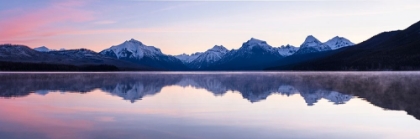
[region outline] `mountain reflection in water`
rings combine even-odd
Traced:
[[[30,93],[47,94],[51,91],[72,92],[84,93],[99,89],[112,95],[121,97],[134,103],[146,96],[152,96],[158,93],[166,86],[180,86],[185,87],[190,86],[197,88],[204,89],[216,95],[223,95],[229,91],[235,91],[240,93],[246,99],[251,102],[257,102],[265,99],[272,94],[291,95],[298,95],[302,96],[308,106],[312,106],[319,100],[323,98],[335,104],[344,104],[355,96],[362,98],[377,106],[391,110],[403,110],[412,115],[418,119],[420,118],[420,93],[417,91],[420,90],[420,74],[407,72],[366,72],[358,73],[354,72],[332,73],[322,73],[312,72],[296,73],[292,72],[280,73],[199,73],[169,73],[148,72],[144,73],[34,73],[16,73],[0,74],[0,97],[8,98],[11,97],[23,97],[29,95]]]

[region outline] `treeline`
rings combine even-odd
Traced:
[[[119,71],[121,70],[117,67],[112,65],[86,65],[80,66],[61,64],[41,63],[37,63],[17,62],[10,62],[0,61],[0,71]]]

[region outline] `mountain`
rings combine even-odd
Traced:
[[[41,59],[45,57],[43,54],[43,53],[36,51],[26,46],[22,45],[3,44],[1,45],[0,46],[0,61],[22,61],[26,60],[28,61],[37,59]]]
[[[147,67],[128,62],[118,60],[118,59],[108,57],[87,49],[80,49],[68,50],[56,51],[40,52],[23,45],[18,45],[4,44],[0,46],[0,70],[13,70],[36,71],[62,71],[99,70],[105,71],[110,70],[153,70]]]
[[[347,39],[343,37],[342,37],[337,36],[333,38],[324,43],[326,45],[327,45],[333,50],[339,49],[345,47],[354,45],[354,43],[353,43]]]
[[[264,68],[265,64],[284,58],[279,53],[277,49],[269,45],[264,41],[255,38],[251,38],[251,39],[243,43],[241,47],[237,50],[231,50],[221,57],[222,58],[209,66],[200,68],[206,70],[259,70]]]
[[[288,69],[293,70],[420,70],[420,21],[403,30],[400,30],[380,33],[361,43],[351,47],[347,47],[329,52],[326,57],[321,57],[292,65],[288,65]],[[285,66],[281,67],[270,68],[276,70],[284,69]]]
[[[271,64],[275,61],[294,55],[294,54],[299,55],[298,57],[308,54],[333,50],[349,46],[354,45],[352,42],[345,38],[337,36],[329,40],[325,43],[321,42],[311,35],[309,35],[305,40],[301,47],[295,47],[291,45],[284,45],[280,47],[273,47],[269,45],[264,41],[254,38],[252,38],[243,44],[242,47],[237,50],[233,50],[229,51],[222,46],[217,46],[217,45],[203,53],[197,53],[194,55],[187,55],[185,54],[176,56],[180,59],[189,67],[194,70],[259,70],[266,67],[263,66],[274,66],[269,64]],[[307,58],[304,60],[310,60],[311,56]],[[289,61],[283,63],[289,63],[290,59]]]
[[[49,52],[50,50],[50,49],[44,46],[39,47],[33,49],[40,52]]]
[[[182,61],[177,58],[173,56],[167,55],[162,53],[160,49],[156,48],[153,46],[148,46],[137,40],[132,39],[126,41],[121,44],[113,46],[100,52],[100,54],[110,57],[139,64],[145,66],[165,70],[186,70],[187,68]]]
[[[67,50],[55,51],[51,51],[50,54],[60,55],[63,56],[67,57],[82,58],[86,58],[90,57],[94,58],[95,57],[102,58],[106,58],[106,57],[100,54],[88,49],[82,48],[80,49],[73,49]]]
[[[74,49],[55,51],[51,51],[46,54],[48,54],[54,58],[54,62],[59,61],[57,62],[80,66],[87,65],[110,65],[115,66],[119,68],[119,70],[156,70],[156,69],[152,67],[148,67],[144,65],[139,65],[139,64],[128,61],[122,61],[115,58],[109,57],[93,51],[88,49],[83,48],[81,49]]]
[[[299,49],[299,48],[288,44],[286,45],[282,45],[282,46],[277,48],[278,53],[282,56],[286,57],[292,55],[298,51]]]
[[[306,37],[305,41],[301,44],[299,50],[294,54],[301,54],[312,53],[317,52],[333,50],[329,46],[321,42],[313,36],[311,35],[310,35]]]
[[[197,52],[195,53],[194,53],[190,55],[184,53],[179,55],[175,55],[175,57],[182,61],[185,65],[186,64],[190,63],[194,60],[203,53],[201,52]]]
[[[338,50],[345,47],[351,46],[355,45],[352,42],[347,39],[343,37],[339,37],[337,36],[331,39],[324,43],[322,43],[314,37],[310,35],[307,38],[300,48],[296,48],[297,50],[301,52],[295,52],[295,54],[292,54],[275,62],[271,63],[268,68],[265,69],[270,70],[294,70],[293,67],[297,64],[329,56],[337,52],[333,50]],[[320,45],[326,48],[326,46],[327,46],[332,49],[327,49],[323,50],[315,49],[310,48],[310,45],[318,49]]]
[[[148,46],[137,40],[133,39],[129,40],[128,40],[121,44],[114,46],[111,47],[100,52],[101,54],[106,55],[120,59],[126,58],[131,59],[141,59],[144,57],[157,57],[163,55],[163,54],[160,49],[156,48],[153,46]]]
[[[50,49],[45,46],[41,46],[41,47],[34,48],[34,50],[41,52],[45,52],[56,51],[63,51],[67,49],[61,48],[57,50],[58,49]]]
[[[219,45],[215,45],[213,48],[209,49],[203,53],[198,56],[198,57],[188,64],[188,66],[194,69],[198,69],[203,67],[207,67],[218,61],[222,59],[222,58],[229,50],[224,47],[225,46]]]
[[[124,62],[113,58],[107,57],[98,53],[88,49],[83,48],[81,49],[74,49],[58,51],[52,51],[48,52],[49,56],[54,58],[55,59],[51,62],[58,61],[61,63],[66,63],[74,65],[97,64],[104,64],[115,65],[121,67],[130,66],[128,65],[133,65],[133,63]]]

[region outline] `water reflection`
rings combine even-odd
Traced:
[[[304,99],[308,106],[314,105],[321,99],[325,99],[336,104],[344,104],[355,96],[363,98],[371,103],[384,109],[397,110],[403,110],[420,120],[420,94],[419,92],[420,74],[407,72],[399,73],[382,73],[367,72],[363,73],[217,73],[186,73],[182,74],[176,73],[64,73],[44,74],[40,73],[10,74],[0,74],[0,96],[5,98],[16,97],[23,97],[33,93],[45,95],[52,91],[57,91],[71,93],[84,93],[99,89],[112,95],[120,97],[133,103],[141,99],[146,96],[152,96],[160,92],[164,86],[180,86],[185,87],[190,86],[195,88],[204,89],[218,96],[223,95],[230,91],[239,92],[246,99],[251,102],[256,102],[264,100],[272,94],[279,94],[287,96],[300,95]]]

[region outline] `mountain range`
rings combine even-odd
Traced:
[[[274,47],[270,45],[265,41],[256,38],[252,38],[243,43],[240,48],[229,50],[222,45],[216,45],[204,52],[197,52],[192,54],[170,55],[162,53],[160,49],[153,46],[148,46],[137,40],[133,39],[128,40],[122,43],[103,50],[99,53],[86,49],[64,50],[66,49],[52,50],[44,46],[32,49],[26,46],[7,44],[0,45],[0,70],[37,70],[41,71],[46,70],[72,71],[89,70],[155,70],[178,71],[193,71],[197,70],[214,71],[261,70],[415,70],[420,69],[420,62],[416,59],[420,58],[418,45],[420,44],[420,23],[417,23],[404,30],[400,30],[381,33],[359,44],[355,44],[346,38],[337,36],[332,38],[325,42],[320,41],[312,35],[308,35],[300,46],[285,45],[278,47]]]
[[[351,47],[347,47],[340,49],[313,54],[308,54],[297,57],[289,57],[280,61],[277,61],[277,65],[267,68],[269,70],[312,70],[335,71],[349,70],[356,71],[395,70],[420,70],[420,21],[403,30],[399,30],[380,33],[362,42]],[[296,62],[287,62],[293,60]]]
[[[243,43],[242,48],[230,50],[221,45],[216,45],[204,52],[198,52],[190,55],[184,54],[173,56],[162,53],[161,50],[153,46],[148,46],[137,40],[133,39],[128,40],[120,44],[112,46],[98,53],[87,49],[81,49],[67,50],[63,49],[57,50],[50,49],[44,46],[32,49],[26,46],[20,45],[14,45],[8,44],[0,45],[0,60],[1,70],[67,70],[71,71],[88,70],[166,70],[186,71],[187,70],[262,70],[269,64],[285,57],[293,55],[300,50],[299,47],[295,47],[291,45],[286,45],[279,47],[273,47],[266,42],[252,37],[251,39]],[[320,51],[325,51],[319,47],[337,48],[349,46],[353,44],[346,39],[347,43],[333,43],[325,44],[319,42],[319,45],[307,45],[310,47]],[[342,42],[341,37],[334,37],[332,40],[336,42]],[[313,36],[308,36],[303,45],[308,44],[308,38],[315,39]],[[24,64],[31,64],[30,68]]]

